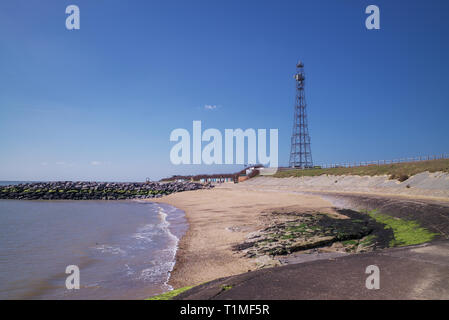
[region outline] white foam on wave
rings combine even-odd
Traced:
[[[178,249],[179,238],[171,232],[170,227],[170,223],[167,219],[169,213],[175,212],[178,210],[175,208],[168,208],[167,212],[166,209],[160,206],[157,207],[160,221],[156,228],[162,231],[169,237],[170,241],[170,246],[166,248],[159,251],[158,263],[153,263],[153,266],[145,269],[141,271],[141,278],[147,280],[157,279],[165,276],[165,280],[163,286],[169,290],[173,289],[168,283],[172,271],[175,265],[176,261],[176,253]],[[164,261],[161,264],[160,261]]]
[[[94,249],[96,249],[103,253],[110,253],[115,255],[119,254],[122,255],[126,255],[126,251],[117,246],[103,245],[99,245],[94,247]]]
[[[162,230],[158,229],[158,225],[150,224],[148,224],[137,230],[137,232],[132,235],[132,239],[133,238],[140,241],[147,242],[152,242],[154,236],[161,232],[161,231]]]
[[[126,271],[128,276],[130,276],[134,274],[136,272],[127,264],[125,264],[125,267],[127,271]]]

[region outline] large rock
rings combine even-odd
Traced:
[[[120,183],[76,182],[64,181],[62,182],[32,183],[6,186],[0,187],[0,199],[12,199],[35,200],[39,199],[52,200],[62,199],[83,200],[111,200],[140,199],[158,197],[175,192],[179,192],[208,188],[212,187],[209,185],[204,185],[199,183],[185,182],[159,183],[155,182],[147,183]]]

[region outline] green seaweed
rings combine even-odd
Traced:
[[[394,235],[394,239],[390,241],[390,247],[399,246],[404,246],[420,244],[428,242],[434,239],[434,237],[438,235],[437,233],[433,233],[422,227],[420,225],[417,221],[409,220],[405,220],[377,212],[377,209],[368,213],[370,216],[378,222],[384,224],[386,228],[392,229]]]
[[[358,241],[356,240],[346,240],[341,243],[346,246],[347,245],[357,245],[358,243]]]
[[[192,286],[187,286],[185,287],[169,291],[162,294],[151,297],[146,299],[147,300],[170,300],[181,293],[190,289],[194,287]]]
[[[221,286],[221,288],[224,292],[225,291],[232,289],[233,286],[231,285],[227,285],[225,284]]]
[[[369,246],[369,245],[373,244],[376,238],[376,236],[374,235],[369,235],[365,237],[360,241],[360,244],[364,246]]]

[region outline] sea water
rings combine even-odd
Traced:
[[[0,200],[0,299],[142,299],[171,289],[168,282],[175,260],[176,251],[179,239],[186,232],[187,224],[183,212],[171,206],[143,201],[46,201]],[[67,290],[65,283],[66,279],[69,275],[64,272],[69,265],[77,265],[80,271],[80,289]]]

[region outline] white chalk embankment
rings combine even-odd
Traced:
[[[345,175],[337,176],[331,175],[279,178],[264,176],[257,177],[244,182],[242,186],[250,186],[274,190],[299,191],[341,192],[374,194],[387,195],[397,195],[442,198],[449,200],[449,173],[437,172],[432,173],[424,172],[415,175],[402,182],[395,180],[390,180],[388,175],[376,176],[367,176]]]

